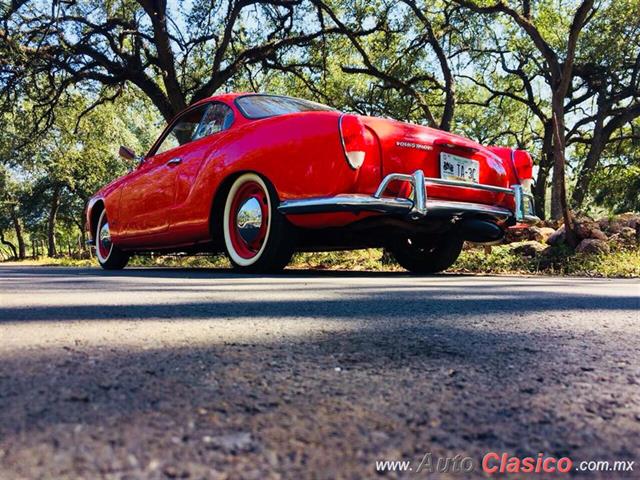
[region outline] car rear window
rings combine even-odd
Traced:
[[[330,111],[334,109],[325,105],[301,99],[283,96],[267,95],[249,95],[236,98],[236,104],[244,116],[250,119],[256,119],[307,111]]]

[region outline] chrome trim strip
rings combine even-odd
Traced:
[[[338,120],[338,129],[342,148],[345,159],[352,170],[357,170],[357,168],[352,165],[347,155],[346,146],[344,140],[342,129],[342,127],[343,117],[346,115],[343,113],[341,113]]]
[[[412,175],[412,183],[414,190],[414,207],[411,212],[413,216],[421,217],[426,215],[428,210],[427,203],[427,191],[424,174],[422,170],[416,170]]]
[[[476,213],[485,214],[505,220],[513,216],[512,212],[507,209],[484,204],[441,200],[434,200],[436,199],[427,201],[427,203],[429,214],[445,214],[449,215],[453,214]]]
[[[304,199],[300,199],[283,201],[278,207],[279,211],[284,214],[295,214],[318,213],[345,211],[349,212],[372,211],[383,213],[396,213],[401,214],[408,213],[413,206],[413,202],[405,198],[377,198],[373,196],[361,194],[345,194],[331,197],[319,197]]]
[[[515,205],[515,216],[517,221],[521,221],[524,217],[523,204],[523,190],[521,185],[512,185],[513,192]]]
[[[376,191],[373,196],[376,198],[381,198],[388,185],[393,181],[403,181],[412,182],[413,178],[412,175],[392,173],[385,176]]]
[[[373,199],[371,196],[354,194],[355,195],[340,195],[333,197],[320,197],[296,200],[283,201],[278,208],[281,213],[288,214],[329,213],[344,211],[354,212],[365,211],[375,211],[390,214],[410,214],[413,204],[412,200],[396,198]],[[436,216],[441,215],[461,215],[466,213],[485,214],[504,221],[514,215],[507,209],[483,204],[432,199],[426,201],[426,207],[430,215]]]
[[[411,183],[414,194],[413,207],[410,212],[410,215],[414,218],[419,218],[425,216],[427,212],[426,200],[427,196],[426,186],[424,174],[422,170],[417,170],[412,174],[388,174],[382,181],[373,196],[380,199],[391,182],[396,181],[406,181]]]
[[[321,197],[283,201],[278,208],[281,213],[290,214],[321,213],[343,211],[355,212],[370,211],[385,213],[408,214],[410,218],[417,220],[430,214],[439,215],[456,215],[468,213],[485,214],[503,220],[514,218],[517,222],[534,224],[540,221],[535,215],[534,198],[532,194],[525,193],[521,185],[513,185],[511,189],[488,185],[476,184],[430,177],[425,177],[423,170],[417,170],[411,174],[392,173],[385,176],[373,196],[362,194],[343,194],[332,197]],[[433,199],[428,199],[428,184],[468,188],[513,195],[515,203],[515,212],[499,207],[483,204]],[[405,198],[382,197],[392,181],[410,182],[413,189],[413,200]]]
[[[488,191],[497,193],[501,193],[513,195],[515,193],[509,188],[500,187],[489,185],[465,182],[459,181],[442,179],[440,178],[428,177],[425,179],[427,184],[434,184],[439,185],[456,187],[469,188],[480,190]]]

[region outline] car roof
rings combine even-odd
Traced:
[[[232,103],[237,98],[242,96],[255,95],[264,95],[264,94],[252,92],[234,92],[232,93],[228,93],[220,94],[208,97],[193,103],[191,106],[193,106],[212,101],[221,101],[227,103]]]

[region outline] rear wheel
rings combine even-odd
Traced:
[[[424,274],[441,272],[450,267],[457,259],[462,249],[463,243],[462,239],[455,237],[447,237],[444,236],[433,239],[429,239],[410,237],[404,237],[397,240],[388,248],[397,261],[402,267],[411,272]]]
[[[223,218],[223,230],[225,245],[228,257],[237,270],[251,272],[271,272],[282,270],[290,261],[295,245],[293,229],[284,216],[277,211],[278,197],[272,185],[255,173],[246,173],[237,178],[231,186],[226,199]]]
[[[112,243],[107,214],[105,208],[101,214],[97,226],[95,236],[95,246],[97,259],[102,268],[108,270],[116,270],[123,269],[129,261],[129,255],[122,251]]]

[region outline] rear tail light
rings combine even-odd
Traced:
[[[526,188],[531,186],[533,174],[532,170],[533,168],[533,161],[529,153],[524,150],[513,150],[512,157],[513,164],[520,183]]]
[[[364,162],[366,154],[366,128],[357,116],[345,114],[339,118],[339,128],[343,150],[346,158],[350,166],[354,169],[361,167]]]

